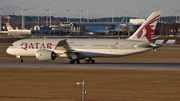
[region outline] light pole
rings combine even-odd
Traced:
[[[23,1],[20,1],[20,2],[22,6],[22,29],[24,29],[25,22],[24,15],[24,11],[27,9],[23,7],[25,6],[24,5]]]
[[[175,10],[176,16],[175,24],[177,21],[177,12]]]
[[[3,9],[3,7],[1,7],[0,10],[0,35],[1,33],[1,28],[2,24],[1,21],[2,23],[1,13]]]
[[[136,7],[136,19],[138,19],[138,6],[137,5],[133,5]]]
[[[87,91],[85,89],[85,83],[83,79],[83,82],[79,82],[75,83],[78,85],[82,85],[82,101],[85,101],[85,96],[87,93]]]
[[[115,5],[111,4],[112,10],[112,23],[114,23],[114,6]]]
[[[156,10],[156,6],[154,5],[152,5],[154,9],[155,12]],[[160,21],[160,16],[159,18],[159,23]]]
[[[81,14],[83,10],[84,9],[79,9],[80,15],[80,24],[81,22]]]
[[[126,14],[126,24],[127,22],[127,13],[129,12],[125,11],[124,11]]]
[[[39,27],[39,22],[40,18],[38,16],[38,25]]]
[[[156,10],[156,6],[154,5],[152,5],[154,9],[155,12]]]
[[[176,10],[179,12],[178,22],[180,23],[180,10]]]
[[[45,8],[46,14],[46,26],[48,26],[48,14],[49,16],[48,11],[50,10]]]
[[[67,13],[67,24],[69,21],[69,13],[70,9],[65,9]]]
[[[143,17],[143,13],[144,12],[140,11],[141,15],[141,20]]]
[[[89,4],[85,3],[85,4],[87,7],[87,22],[89,22]]]
[[[50,7],[50,28],[51,26],[51,22],[52,10],[52,5],[49,1],[48,3]]]

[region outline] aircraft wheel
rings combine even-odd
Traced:
[[[80,60],[78,60],[77,59],[76,64],[80,64]]]
[[[23,61],[23,59],[20,59],[19,62],[22,63]]]
[[[74,60],[70,60],[70,64],[74,64],[76,62]]]
[[[90,60],[85,60],[85,64],[86,62],[88,65],[89,61]]]
[[[89,60],[85,60],[85,63],[89,64],[87,63],[93,63],[91,64],[95,63],[95,60],[91,59]]]
[[[91,63],[95,63],[95,60],[91,60]]]

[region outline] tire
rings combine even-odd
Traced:
[[[74,60],[70,60],[70,64],[74,64],[76,62]]]
[[[80,64],[80,61],[78,60],[77,59],[76,64]]]
[[[23,59],[21,59],[20,58],[19,63],[22,63],[23,61]]]
[[[88,64],[89,62],[89,60],[85,60],[85,63]]]
[[[95,60],[91,60],[91,63],[94,64],[95,62]]]

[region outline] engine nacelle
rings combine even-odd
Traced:
[[[53,60],[59,56],[53,51],[49,50],[38,50],[36,53],[36,59],[41,60],[39,61]]]

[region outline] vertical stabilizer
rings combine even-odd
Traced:
[[[6,27],[8,31],[13,30],[14,30],[9,23],[6,23]]]
[[[14,27],[17,29],[15,30],[19,30],[18,26]]]
[[[127,39],[135,40],[138,40],[150,42],[152,38],[152,36],[156,27],[158,20],[160,16],[161,11],[156,11],[152,13],[147,19],[138,29],[132,36]]]

